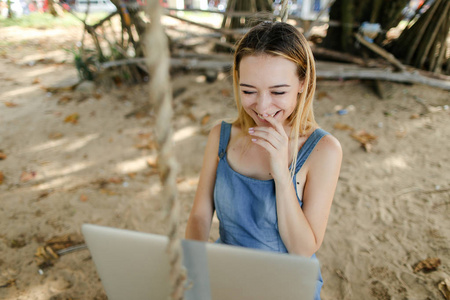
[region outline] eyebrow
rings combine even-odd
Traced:
[[[270,88],[277,88],[286,87],[290,87],[290,85],[286,84],[279,84],[281,85],[277,85],[269,87]],[[239,85],[242,87],[256,88],[253,86],[248,84],[242,83]]]

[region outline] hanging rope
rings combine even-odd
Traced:
[[[282,22],[286,22],[288,18],[288,0],[282,0],[281,3],[281,7],[280,14],[281,20]]]
[[[176,171],[177,165],[173,152],[171,123],[173,114],[172,105],[172,97],[169,74],[170,60],[168,46],[168,41],[161,23],[161,7],[158,0],[149,0],[147,3],[148,14],[150,22],[147,28],[146,41],[146,50],[147,64],[149,71],[150,84],[149,85],[150,101],[156,112],[156,135],[158,147],[158,166],[162,188],[161,197],[164,202],[167,203],[166,216],[169,221],[169,229],[168,234],[169,242],[166,250],[168,254],[171,267],[170,276],[172,287],[171,299],[176,300],[183,299],[186,277],[186,271],[182,265],[182,253],[181,242],[177,235],[179,227],[180,204],[177,200]]]

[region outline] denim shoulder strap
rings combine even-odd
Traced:
[[[301,148],[298,154],[295,173],[298,173],[301,168],[317,144],[324,136],[329,134],[329,133],[322,129],[318,128],[310,135],[304,144]]]
[[[221,126],[220,136],[219,149],[219,153],[218,151],[219,158],[222,158],[226,153],[227,146],[230,138],[232,124],[224,121],[222,121]]]

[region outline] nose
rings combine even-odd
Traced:
[[[259,114],[269,113],[269,111],[268,110],[271,104],[271,98],[269,94],[265,93],[261,93],[257,98],[256,109]]]

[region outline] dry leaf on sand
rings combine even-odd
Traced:
[[[211,116],[209,115],[211,114],[206,114],[201,120],[201,125],[206,125],[209,121]]]
[[[0,152],[0,160],[3,160],[7,158],[7,155],[1,151]]]
[[[65,118],[64,122],[68,123],[77,124],[80,116],[79,115],[78,113],[74,113],[74,114],[69,115]]]
[[[5,106],[8,107],[15,107],[19,105],[12,102],[4,102]]]
[[[415,265],[414,270],[415,273],[423,270],[424,272],[428,272],[435,271],[441,263],[441,260],[438,258],[428,258],[426,259],[421,261]]]
[[[449,277],[445,279],[438,284],[438,288],[441,292],[446,300],[450,300],[450,277]]]
[[[10,279],[8,280],[4,283],[0,284],[0,288],[7,288],[15,285],[16,281],[16,279]]]
[[[370,152],[372,148],[372,142],[375,141],[378,137],[369,133],[364,130],[360,130],[351,134],[351,137],[360,142],[361,144],[367,152]]]
[[[78,245],[83,243],[83,239],[79,236],[75,234],[67,234],[59,237],[55,237],[47,241],[44,246],[38,247],[35,254],[35,260],[39,268],[44,269],[54,265],[53,264],[60,256],[56,253],[60,250],[68,248],[73,246]]]
[[[112,177],[108,179],[108,182],[116,184],[121,184],[123,181],[123,179],[119,177]]]
[[[337,122],[333,126],[334,129],[342,130],[346,130],[353,131],[354,129],[354,128],[346,124]]]
[[[20,177],[20,181],[23,182],[27,182],[35,178],[36,174],[37,173],[33,171],[27,172],[28,171],[23,171]]]
[[[63,137],[63,134],[59,132],[53,132],[49,134],[48,138],[54,140],[59,139]]]
[[[147,159],[147,163],[149,167],[154,168],[158,168],[158,164],[157,159],[155,159],[149,158],[151,159]]]
[[[0,170],[0,184],[2,184],[4,179],[4,175]]]

